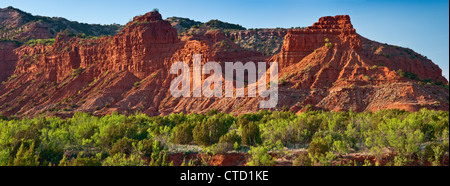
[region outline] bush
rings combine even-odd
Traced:
[[[33,142],[31,146],[27,149],[26,150],[23,143],[22,143],[18,151],[14,160],[14,166],[38,166],[39,164],[38,157],[39,159],[38,155],[36,155],[34,151],[35,143]]]
[[[397,155],[394,160],[389,160],[388,165],[415,165],[419,162],[423,165],[446,165],[449,142],[449,112],[423,109],[414,113],[395,109],[360,113],[346,112],[307,111],[297,115],[290,112],[270,111],[264,110],[256,113],[244,114],[238,117],[221,113],[207,114],[172,114],[165,116],[148,117],[144,114],[136,114],[128,116],[115,113],[99,117],[77,112],[72,118],[42,117],[31,119],[25,118],[21,119],[11,116],[4,120],[0,120],[0,165],[75,165],[79,166],[90,165],[140,165],[138,159],[144,160],[152,165],[172,165],[168,161],[165,146],[172,147],[170,143],[188,143],[192,140],[215,153],[225,153],[233,149],[237,150],[241,148],[240,144],[252,146],[263,144],[267,150],[251,147],[252,165],[271,164],[268,152],[273,149],[272,155],[285,155],[282,151],[283,147],[303,148],[309,145],[308,156],[297,157],[294,165],[307,165],[311,162],[322,165],[331,165],[336,159],[335,154],[347,155],[351,150],[358,152],[358,148],[366,149],[378,158],[384,157],[383,150],[388,149]],[[89,151],[89,155],[82,154]]]
[[[107,157],[102,164],[102,166],[143,166],[145,165],[145,161],[138,156],[133,154],[127,157],[127,155],[123,153],[117,153],[117,154]]]
[[[76,156],[78,157],[67,164],[67,165],[72,166],[101,166],[102,164],[98,158],[94,157],[84,157],[84,153],[82,152],[81,152]]]
[[[328,48],[332,48],[333,46],[333,45],[328,38],[325,38],[324,42],[325,40],[325,46]]]
[[[233,131],[232,129],[232,131],[221,137],[220,136],[219,143],[226,143],[233,144],[238,143],[240,145],[242,143],[242,139],[241,138],[234,129]]]
[[[251,146],[255,146],[262,143],[259,126],[255,123],[254,122],[250,122],[249,124],[242,126],[242,143],[245,145]]]
[[[294,160],[293,165],[294,166],[311,166],[313,165],[311,160],[309,156],[307,155],[309,154],[302,153]]]
[[[31,39],[26,42],[26,45],[33,47],[33,46],[38,45],[47,45],[45,46],[53,45],[55,41],[55,39],[53,38],[49,39]]]
[[[218,145],[215,145],[213,150],[215,154],[224,154],[228,152],[233,150],[233,145],[235,144],[231,143],[225,142],[220,142],[218,143],[216,144]]]
[[[327,142],[322,138],[314,138],[311,142],[308,149],[308,153],[313,156],[318,156],[325,155],[329,150],[329,148]]]
[[[211,20],[207,22],[203,25],[206,25],[212,28],[221,29],[230,29],[241,30],[245,30],[247,29],[241,26],[242,25],[227,23],[228,22],[223,22],[219,20]]]
[[[248,152],[251,156],[247,164],[249,166],[270,166],[275,165],[275,161],[274,161],[272,156],[268,153],[269,149],[269,147],[261,146],[257,147],[250,147],[250,151]]]
[[[251,122],[256,122],[260,121],[263,117],[265,113],[264,114],[261,110],[260,112],[253,114],[255,113],[250,113],[241,115],[238,117],[238,121],[237,123],[239,127],[241,127],[250,123]]]
[[[449,150],[447,149],[449,148],[444,146],[446,145],[439,144],[434,142],[427,145],[424,150],[423,156],[425,160],[429,162],[434,166],[440,166],[442,161],[444,157],[445,149]]]
[[[188,123],[184,123],[180,125],[177,125],[173,130],[173,135],[172,142],[178,144],[189,144],[192,140],[193,142],[193,133],[194,125],[192,125]]]
[[[41,165],[48,165],[49,163],[54,164],[58,164],[63,157],[64,152],[63,148],[59,147],[55,145],[51,145],[53,146],[49,146],[41,147],[41,149],[39,153]]]
[[[139,152],[139,154],[144,156],[146,157],[150,157],[152,153],[153,146],[153,142],[151,140],[145,139],[143,140],[142,140],[138,142],[136,147],[138,152]]]
[[[193,131],[193,138],[196,143],[200,145],[207,146],[211,145],[218,142],[219,138],[223,135],[226,134],[233,121],[232,119],[226,117],[222,118],[221,119],[221,115],[213,115],[215,116],[211,118],[196,125]]]
[[[110,151],[109,150],[110,155],[114,155],[118,153],[127,154],[125,155],[130,155],[132,152],[134,148],[133,147],[133,143],[135,143],[135,140],[124,137],[120,140],[117,141],[112,147]]]

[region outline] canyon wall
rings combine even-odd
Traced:
[[[0,51],[1,78],[5,81],[0,87],[0,112],[5,115],[30,116],[47,115],[70,116],[79,111],[102,115],[114,112],[125,113],[143,112],[149,115],[165,115],[173,112],[196,113],[203,113],[213,109],[236,114],[259,111],[260,97],[229,98],[221,97],[204,98],[175,98],[170,95],[169,86],[175,75],[169,73],[170,65],[181,60],[191,65],[193,54],[202,54],[202,64],[212,61],[219,62],[224,68],[224,62],[258,62],[263,61],[278,62],[280,67],[279,80],[279,101],[276,109],[287,108],[294,112],[302,112],[307,108],[339,111],[343,110],[364,111],[375,111],[383,109],[395,108],[416,111],[421,108],[448,110],[448,89],[438,85],[447,83],[438,66],[409,49],[382,44],[369,40],[357,34],[351,23],[349,16],[321,17],[318,22],[307,28],[288,30],[284,33],[273,33],[284,36],[280,52],[272,56],[244,48],[239,41],[245,39],[246,30],[228,35],[219,29],[200,29],[192,34],[180,36],[168,21],[163,21],[159,12],[150,12],[132,19],[117,35],[97,38],[73,37],[62,32],[58,34],[53,45],[22,46],[13,50],[13,46],[2,41]],[[411,80],[398,73],[399,69],[418,75],[419,80]],[[425,79],[429,83],[422,85],[419,81]]]

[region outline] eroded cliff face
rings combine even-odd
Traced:
[[[16,43],[12,42],[0,42],[0,82],[7,81],[14,71],[15,64],[17,60],[17,57],[13,50],[17,47]]]
[[[414,111],[423,107],[448,110],[448,90],[442,87],[433,85],[420,85],[415,81],[398,76],[397,69],[418,74],[420,78],[447,83],[439,68],[430,61],[409,50],[401,49],[417,56],[414,60],[408,56],[404,57],[388,46],[371,41],[358,35],[352,25],[348,16],[323,17],[317,23],[305,29],[288,30],[279,53],[273,56],[266,56],[261,53],[244,49],[228,37],[220,30],[197,30],[196,33],[179,38],[175,29],[156,12],[150,12],[144,15],[136,17],[120,32],[113,36],[96,39],[85,39],[58,34],[53,45],[49,46],[39,45],[33,47],[25,46],[15,49],[0,50],[0,60],[14,62],[10,71],[2,70],[2,74],[12,75],[0,88],[0,112],[6,115],[31,116],[42,115],[54,115],[69,116],[78,111],[100,114],[107,114],[112,112],[131,113],[138,111],[151,115],[165,115],[173,112],[200,113],[215,109],[236,114],[259,111],[259,98],[246,97],[240,98],[213,97],[209,98],[172,98],[169,89],[170,82],[177,76],[169,73],[170,65],[181,60],[191,65],[193,54],[202,54],[202,64],[212,61],[219,62],[223,68],[225,62],[274,61],[280,64],[280,79],[278,108],[286,106],[295,112],[303,111],[305,106],[310,105],[315,109],[336,110],[372,111],[389,108],[398,108]],[[384,54],[391,54],[390,59]]]
[[[289,30],[286,35],[283,44],[283,46],[280,53],[272,58],[272,61],[280,62],[281,67],[286,67],[302,60],[302,59],[327,43],[331,43],[330,47],[348,50],[360,50],[360,40],[350,21],[350,17],[346,15],[344,16],[337,16],[333,17],[329,16],[320,18],[319,21],[310,26],[305,29],[299,29]]]
[[[281,89],[290,92],[291,96],[280,94],[287,103],[295,103],[290,109],[296,111],[308,104],[318,109],[332,110],[375,111],[382,109],[396,108],[411,111],[416,111],[423,107],[434,109],[448,110],[448,92],[445,88],[431,85],[419,85],[418,81],[413,81],[401,76],[400,71],[418,74],[418,79],[426,79],[431,82],[447,84],[447,80],[443,77],[440,68],[430,61],[409,49],[386,45],[371,41],[358,35],[352,25],[348,16],[322,17],[318,22],[305,29],[288,31],[281,52],[270,60],[277,61],[283,67],[280,76],[283,82]],[[404,51],[405,55],[400,51]]]

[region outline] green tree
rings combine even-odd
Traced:
[[[115,143],[109,152],[110,152],[110,155],[114,155],[118,153],[122,153],[128,155],[130,155],[132,152],[134,148],[133,147],[133,143],[137,142],[136,141],[132,139],[129,139],[125,137]]]
[[[269,149],[269,147],[261,146],[257,147],[250,147],[250,151],[248,152],[251,156],[247,164],[249,166],[270,166],[275,165],[275,161],[274,161],[272,156],[268,153]]]
[[[244,145],[255,146],[262,143],[259,126],[255,123],[254,122],[250,122],[249,124],[242,126],[242,142]]]
[[[192,125],[188,123],[184,123],[180,125],[177,125],[173,130],[173,135],[172,142],[178,144],[186,144],[190,143],[193,139],[193,133],[194,125]]]
[[[128,156],[126,154],[122,153],[116,153],[115,155],[107,157],[103,162],[102,165],[105,166],[145,166],[145,161],[138,156],[139,155],[132,154]]]
[[[102,164],[99,159],[96,158],[98,157],[85,157],[83,152],[79,152],[81,153],[78,153],[77,158],[73,159],[74,160],[69,163],[70,166],[101,166]]]
[[[38,162],[39,157],[40,156],[36,155],[34,151],[35,143],[33,142],[30,147],[26,150],[23,143],[21,145],[18,151],[14,160],[14,166],[38,166],[39,164],[39,160]]]
[[[196,143],[200,145],[207,146],[211,145],[218,142],[220,137],[225,134],[226,134],[228,130],[231,123],[224,121],[219,115],[215,115],[214,117],[200,123],[195,126],[193,132],[193,137]]]

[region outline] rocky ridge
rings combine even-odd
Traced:
[[[238,98],[173,98],[169,91],[170,82],[176,76],[169,73],[170,66],[175,62],[182,61],[192,64],[192,54],[201,54],[203,63],[214,61],[221,63],[238,61],[247,62],[271,61],[279,63],[280,69],[279,103],[276,109],[287,108],[294,112],[301,112],[307,109],[370,111],[393,108],[415,111],[424,107],[432,109],[448,110],[448,88],[444,88],[447,82],[438,66],[427,59],[409,49],[381,44],[367,39],[357,34],[351,23],[349,16],[321,17],[318,22],[308,28],[287,30],[280,48],[280,52],[272,56],[243,48],[236,39],[245,37],[245,30],[238,33],[227,33],[219,29],[196,29],[190,34],[180,36],[170,22],[163,20],[159,12],[150,12],[132,19],[117,35],[97,38],[82,38],[69,36],[61,32],[57,36],[53,45],[22,46],[15,49],[7,44],[2,43],[0,53],[0,62],[3,76],[11,75],[0,87],[0,112],[5,115],[29,116],[44,115],[70,116],[79,111],[101,115],[113,112],[125,113],[142,112],[152,116],[169,114],[174,112],[201,113],[214,109],[235,114],[258,111],[259,98],[248,97]],[[404,72],[417,75],[416,79],[408,79]],[[275,30],[266,30],[280,37],[284,34]],[[422,86],[420,82],[428,82]]]
[[[90,36],[113,35],[123,27],[117,24],[105,25],[80,23],[75,21],[70,21],[64,18],[56,17],[35,16],[28,13],[12,7],[7,7],[0,10],[0,40],[7,40],[12,41],[25,42],[31,39],[42,39],[55,38],[58,32],[66,30],[76,34],[83,34]]]

